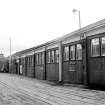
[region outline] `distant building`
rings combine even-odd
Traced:
[[[4,56],[4,55],[1,51],[0,56],[0,61],[5,61],[6,59]]]
[[[4,59],[4,54],[2,52],[0,55],[0,59]]]

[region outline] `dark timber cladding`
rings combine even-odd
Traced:
[[[82,28],[81,29],[68,34],[60,38],[55,39],[44,44],[28,49],[18,52],[12,55],[12,60],[10,72],[20,74],[26,76],[34,77],[38,79],[54,81],[65,82],[83,84],[88,84],[86,83],[92,84],[96,84],[105,85],[105,19],[100,21]]]
[[[38,79],[44,80],[46,78],[45,75],[45,51],[41,51],[43,52],[37,52],[35,55],[36,62],[35,65],[35,77]]]
[[[34,77],[34,55],[29,55],[27,58],[27,76],[32,77]]]
[[[84,81],[83,66],[83,44],[81,41],[82,40],[74,42],[73,43],[69,43],[63,46],[63,53],[64,51],[63,56],[63,80],[64,82],[75,83],[83,83]]]
[[[23,68],[23,75],[26,76],[27,76],[27,57],[24,57],[23,60],[23,66],[22,64]]]

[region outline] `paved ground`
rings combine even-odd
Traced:
[[[5,74],[1,73],[0,76],[0,105],[105,105],[105,91],[98,91],[94,90],[86,89],[80,87],[66,86],[56,86],[52,85],[47,82],[40,81],[35,79],[25,77],[9,74]]]

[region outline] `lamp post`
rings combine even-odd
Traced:
[[[81,40],[84,39],[86,37],[84,33],[81,33],[81,19],[80,10],[74,9],[71,11],[74,13],[78,12],[79,25],[79,29],[81,36],[80,34],[80,39],[82,42],[82,51],[85,52],[86,52],[86,45],[85,40]],[[83,60],[83,67],[84,65],[83,72],[83,78],[84,82],[83,80],[84,84],[87,84],[88,83],[87,78],[87,68],[86,70],[87,66],[87,62],[86,58],[87,58],[85,53],[82,54]]]
[[[11,58],[11,36],[9,40],[10,40],[10,60]]]
[[[78,12],[78,16],[79,26],[79,30],[81,33],[81,17],[80,10],[74,9],[71,11],[74,13]],[[81,39],[85,38],[85,34],[81,35],[80,34],[80,39]]]
[[[12,72],[12,66],[11,68],[12,64],[11,52],[11,37],[9,38],[10,44],[10,62],[9,67],[9,71]]]
[[[81,29],[81,19],[80,10],[74,9],[71,11],[74,13],[78,12],[79,25],[79,29]]]

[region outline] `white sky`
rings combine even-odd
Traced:
[[[0,0],[0,52],[2,49],[2,51],[7,57],[9,54],[9,47],[10,49],[9,43],[9,39],[11,36],[12,42],[12,53],[16,52],[17,51],[23,50],[27,48],[33,47],[40,44],[56,38],[78,29],[78,14],[73,14],[71,10],[75,8],[81,11],[81,19],[82,27],[87,25],[105,18],[105,0]]]

